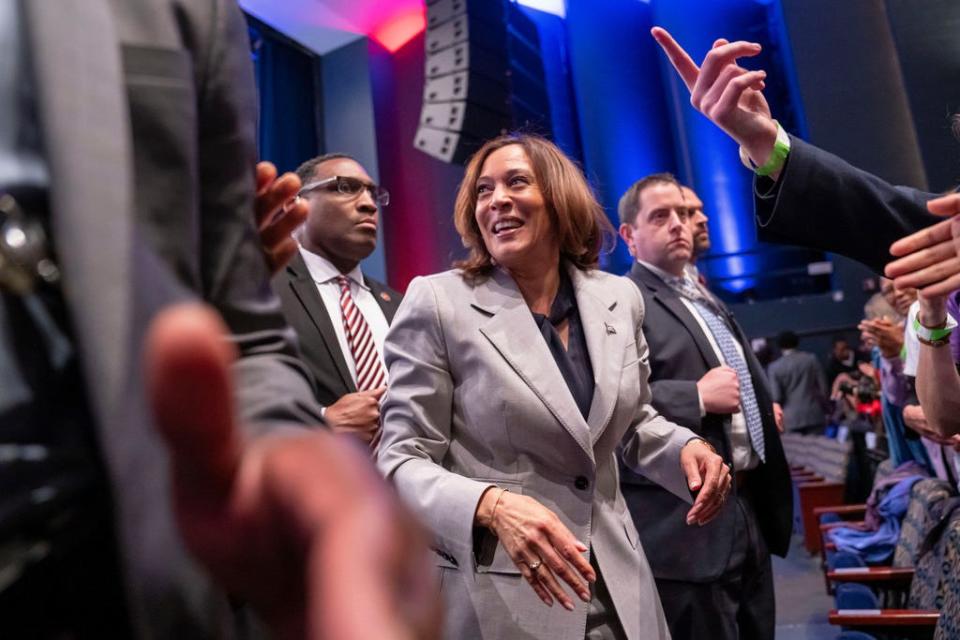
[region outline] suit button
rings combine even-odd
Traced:
[[[583,490],[587,489],[589,485],[589,481],[586,477],[581,475],[576,477],[575,482],[575,487],[579,490]]]

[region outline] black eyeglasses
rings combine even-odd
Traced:
[[[367,183],[355,177],[334,176],[322,180],[311,182],[303,186],[298,193],[298,196],[302,196],[309,192],[323,188],[351,197],[357,197],[365,189],[369,192],[375,203],[379,206],[385,206],[389,204],[390,196],[388,191],[377,185]]]

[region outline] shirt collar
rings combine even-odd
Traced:
[[[564,270],[561,270],[559,287],[548,315],[532,313],[539,324],[548,319],[553,326],[557,326],[576,312],[577,308],[576,300],[572,284],[569,277]]]
[[[652,264],[638,258],[637,262],[652,272],[668,285],[678,280],[687,279],[689,274],[685,271],[683,276],[676,276],[667,272]]]
[[[330,261],[323,257],[306,249],[301,245],[299,249],[312,279],[318,284],[324,284],[336,280],[339,276],[344,275],[364,289],[370,290],[364,280],[361,268],[359,264],[352,270],[346,274],[342,274]]]

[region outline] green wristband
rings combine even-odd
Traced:
[[[949,315],[944,327],[940,328],[928,328],[921,324],[919,320],[919,314],[914,316],[913,327],[918,336],[932,342],[944,340],[950,336],[956,324],[949,322]]]
[[[789,144],[782,141],[780,136],[778,135],[770,156],[766,163],[755,169],[756,176],[767,176],[778,171],[783,168],[790,150]]]

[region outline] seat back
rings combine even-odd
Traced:
[[[803,467],[832,482],[844,482],[846,475],[847,464],[852,447],[851,442],[817,435],[805,435],[787,432],[780,437],[789,464]]]
[[[907,511],[902,521],[900,534],[894,552],[892,567],[911,567],[916,565],[921,546],[930,531],[939,520],[933,517],[934,507],[940,502],[955,495],[951,483],[938,479],[922,479],[913,485]]]
[[[874,484],[883,479],[891,475],[895,469],[892,458],[888,458],[880,462],[875,471],[874,480]]]
[[[881,608],[881,603],[879,599],[872,589],[864,584],[854,583],[841,583],[836,585],[835,594],[835,607],[839,610],[852,610],[875,609]]]
[[[942,583],[940,591],[942,599],[935,603],[941,614],[935,632],[934,640],[955,640],[960,637],[960,508],[952,512],[945,532],[942,537],[944,544],[937,546],[942,546],[943,554],[941,562]]]

